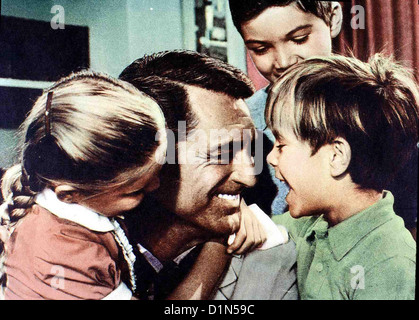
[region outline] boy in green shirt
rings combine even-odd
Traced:
[[[417,85],[412,75],[395,62],[376,54],[367,64],[356,59],[339,56],[309,59],[292,66],[271,88],[266,109],[266,122],[276,138],[275,144],[267,159],[274,168],[276,177],[288,185],[290,191],[286,197],[290,212],[274,216],[274,221],[287,227],[297,246],[297,278],[301,299],[414,299],[415,290],[416,244],[400,217],[396,216],[393,210],[393,195],[384,190],[397,172],[408,160],[418,140],[418,116],[419,94]]]
[[[291,66],[305,59],[316,56],[330,56],[332,52],[332,39],[339,35],[343,20],[351,17],[343,17],[341,5],[336,1],[288,0],[229,0],[233,22],[243,39],[249,54],[259,72],[272,84]],[[398,177],[388,188],[395,195],[395,212],[403,218],[407,227],[411,230],[412,234],[416,234],[417,200],[417,170],[417,148],[414,148],[415,155],[400,172]],[[265,211],[274,214],[283,213],[288,208],[284,199],[288,191],[287,187],[274,178],[274,173],[265,162],[266,167],[258,179],[258,184],[245,193],[245,198],[248,203],[256,203]],[[264,114],[267,96],[267,88],[263,88],[255,93],[252,97],[246,100],[253,120],[257,129],[263,130],[267,147],[264,146],[264,159],[272,146],[268,144],[275,140],[270,130],[266,128]],[[412,185],[406,191],[406,184]],[[276,184],[277,194],[274,189]]]

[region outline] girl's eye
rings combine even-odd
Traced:
[[[292,40],[295,44],[299,45],[303,44],[308,41],[309,37],[309,35],[303,35],[305,36],[301,36],[293,38]]]
[[[143,193],[143,189],[141,187],[141,189],[131,192],[125,194],[126,198],[127,197],[137,196]]]

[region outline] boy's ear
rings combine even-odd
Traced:
[[[68,185],[59,185],[55,187],[54,191],[58,199],[63,202],[68,203],[78,203],[80,198],[80,194],[78,190],[75,188]]]
[[[350,163],[351,159],[351,148],[349,144],[346,139],[340,137],[336,137],[332,144],[332,152],[330,160],[330,166],[331,174],[334,178],[340,176],[346,172]]]
[[[341,30],[343,19],[342,8],[339,2],[333,0],[332,5],[332,14],[331,18],[330,27],[331,37],[334,38],[339,35],[339,34]]]

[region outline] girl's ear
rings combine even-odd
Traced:
[[[349,144],[346,139],[340,137],[336,137],[332,144],[332,154],[330,159],[330,163],[331,175],[334,177],[338,177],[345,173],[347,170],[351,160],[351,148]]]
[[[80,194],[78,190],[73,187],[66,185],[59,185],[55,187],[55,193],[58,199],[63,202],[68,203],[78,203],[80,198]]]
[[[342,8],[339,2],[333,0],[332,5],[332,13],[330,22],[330,26],[331,38],[334,38],[339,35],[342,25],[343,16],[342,12]]]

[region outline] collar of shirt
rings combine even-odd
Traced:
[[[114,226],[108,218],[86,207],[73,203],[65,203],[59,200],[56,195],[55,192],[47,188],[36,196],[35,201],[37,204],[46,209],[58,217],[64,219],[74,222],[93,231],[102,232],[107,232],[115,230]]]
[[[384,191],[382,199],[361,212],[352,216],[336,225],[330,228],[327,228],[327,223],[322,216],[318,219],[309,236],[315,233],[318,238],[327,237],[335,259],[340,260],[360,241],[370,232],[394,217],[393,206],[394,198],[390,191]]]
[[[164,266],[153,254],[140,244],[138,242],[137,246],[140,252],[157,273],[158,273],[162,270]],[[181,262],[195,247],[192,247],[179,255],[172,261],[176,264],[179,265]]]

